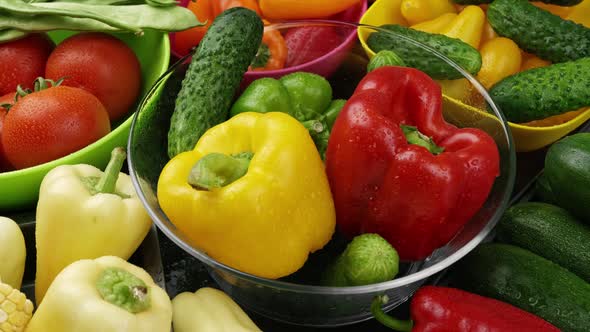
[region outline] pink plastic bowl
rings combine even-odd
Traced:
[[[259,71],[248,71],[244,76],[242,87],[246,86],[254,80],[265,77],[279,78],[283,76],[294,72],[301,71],[310,72],[327,77],[333,74],[340,65],[354,45],[357,33],[355,28],[351,27],[350,31],[340,45],[326,54],[311,61],[297,66],[289,67],[277,70]],[[362,0],[362,1],[346,10],[329,18],[330,20],[353,23],[358,23],[368,7],[368,0]],[[174,33],[170,34],[171,48],[171,53],[178,58],[184,56],[176,51],[174,40]],[[181,0],[180,5],[187,6],[190,0]],[[274,22],[278,24],[284,22]],[[289,21],[294,23],[297,21]]]

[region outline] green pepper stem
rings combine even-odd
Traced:
[[[376,320],[385,326],[397,331],[404,332],[411,332],[414,323],[410,320],[405,321],[396,319],[386,314],[382,309],[382,305],[387,303],[388,299],[387,295],[377,295],[374,299],[371,305],[371,311]]]
[[[136,313],[144,311],[151,307],[149,290],[145,282],[128,271],[118,268],[107,268],[102,273],[97,280],[95,285],[99,293],[104,300],[125,310],[131,313]]]
[[[423,134],[414,126],[404,125],[400,125],[401,128],[409,144],[412,144],[424,147],[429,151],[435,155],[437,155],[443,152],[444,148],[437,145],[433,140],[433,139]]]
[[[117,147],[112,151],[110,160],[106,167],[106,168],[97,185],[96,186],[96,193],[114,193],[117,181],[125,159],[126,158],[126,154],[125,150],[121,147]]]
[[[209,190],[226,186],[232,183],[245,175],[249,167],[253,154],[250,152],[245,152],[233,155],[228,155],[220,153],[211,153],[201,158],[192,168],[188,178],[188,183],[198,190]]]

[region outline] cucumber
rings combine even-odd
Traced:
[[[545,166],[543,175],[547,181],[556,204],[566,209],[581,221],[590,225],[590,141],[590,133],[579,133],[566,137],[553,144],[548,150],[545,159]]]
[[[234,96],[244,75],[257,52],[262,39],[263,29],[263,23],[255,12],[242,7],[233,7],[217,16],[200,43],[196,52],[193,56],[185,77],[182,83],[182,87],[178,95],[168,134],[168,154],[170,158],[182,152],[192,150],[201,136],[210,128],[226,120]]]
[[[541,58],[556,63],[570,61],[590,56],[590,30],[582,25],[569,20],[565,20],[560,17],[533,5],[526,0],[496,0],[488,6],[487,15],[490,24],[498,35],[512,39],[520,48]]]
[[[588,332],[590,325],[590,285],[573,273],[558,265],[527,250],[512,245],[496,243],[482,245],[475,249],[453,267],[453,285],[474,293],[504,301],[540,317],[566,332]]]
[[[560,6],[574,6],[582,2],[584,0],[541,0],[538,2]],[[492,0],[453,0],[453,2],[462,5],[473,5],[488,4],[494,1]]]
[[[550,204],[538,202],[527,202],[514,205],[503,216],[497,228],[497,236],[500,241],[513,244],[530,251],[566,268],[588,282],[590,282],[590,228],[580,222],[565,209]]]
[[[406,66],[418,69],[426,73],[434,79],[458,79],[463,77],[461,73],[452,66],[447,63],[427,50],[415,44],[411,40],[421,43],[439,52],[455,62],[465,70],[472,74],[477,74],[481,68],[482,62],[480,53],[474,48],[468,44],[458,39],[448,37],[444,35],[427,33],[398,25],[384,25],[379,28],[387,31],[377,31],[371,34],[367,40],[368,46],[376,53],[386,49],[395,52],[402,59]],[[410,40],[407,40],[399,36],[404,36]],[[395,33],[391,34],[388,31]]]
[[[590,57],[573,61],[527,70],[505,78],[493,86],[489,92],[491,96],[509,121],[520,123],[540,119],[574,110],[586,106],[590,106]]]

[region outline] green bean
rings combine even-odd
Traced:
[[[73,2],[82,4],[99,5],[125,5],[142,4],[146,4],[158,7],[173,6],[177,5],[177,0],[28,0],[24,2],[30,3],[51,2]]]
[[[165,7],[155,7],[148,5],[109,6],[105,5],[81,5],[76,3],[52,2],[34,4],[35,9],[44,6],[43,10],[49,9],[54,10],[62,10],[64,14],[75,11],[84,12],[80,7],[89,8],[98,16],[109,16],[109,21],[124,22],[129,28],[122,29],[107,22],[86,18],[65,16],[45,15],[37,15],[32,20],[30,16],[18,15],[6,15],[0,22],[0,28],[6,28],[10,27],[25,31],[46,31],[59,29],[83,31],[140,31],[144,29],[151,29],[168,32],[184,30],[201,24],[197,19],[194,14],[185,8],[177,6]],[[3,6],[6,0],[0,0],[0,12]]]
[[[27,34],[28,33],[19,30],[13,29],[7,29],[3,30],[0,30],[0,43],[9,41],[22,38],[26,36]]]

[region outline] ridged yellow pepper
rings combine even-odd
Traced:
[[[443,14],[430,21],[426,21],[416,25],[411,26],[412,29],[419,30],[431,33],[436,33],[459,39],[477,49],[479,46],[482,36],[486,19],[484,11],[478,6],[471,5],[466,7],[458,14],[452,16],[452,13],[448,14]]]
[[[104,173],[91,165],[65,165],[56,167],[45,176],[41,184],[36,214],[36,236],[37,260],[35,292],[37,305],[41,302],[47,289],[57,274],[72,262],[82,259],[91,259],[106,255],[115,255],[127,260],[142,242],[151,227],[151,219],[145,210],[134,189],[129,176],[119,172],[125,159],[125,151],[121,148],[116,148]]]
[[[583,2],[573,7],[571,11],[567,16],[566,19],[571,20],[575,22],[583,25],[590,28],[590,0],[584,0]]]
[[[155,284],[150,275],[141,268],[115,256],[104,256],[93,260],[86,259],[77,261],[69,265],[61,271],[50,286],[44,299],[34,314],[25,331],[26,332],[170,332],[172,318],[172,307],[170,299],[165,291]]]
[[[521,51],[514,41],[503,37],[498,37],[488,41],[482,46],[480,51],[482,58],[482,66],[477,76],[478,80],[488,89],[496,83],[506,77],[514,74],[520,71],[521,65]]]
[[[261,331],[242,309],[226,294],[222,291],[209,287],[205,287],[198,290],[194,293],[185,292],[177,295],[172,301],[173,309],[173,322],[174,332],[259,332]]]
[[[0,277],[3,282],[18,290],[21,286],[25,266],[26,256],[26,249],[24,237],[20,228],[16,222],[9,218],[4,217],[0,217]]]
[[[229,120],[210,129],[200,138],[193,151],[181,153],[168,162],[161,173],[157,189],[160,206],[172,222],[192,243],[220,262],[242,271],[266,278],[278,278],[291,274],[303,266],[309,253],[321,249],[330,239],[335,229],[335,211],[330,189],[322,160],[306,128],[289,114],[275,112],[265,113],[244,112],[234,116]]]
[[[410,25],[414,25],[423,22],[437,18],[444,14],[451,13],[456,13],[456,10],[451,0],[402,0],[401,5],[401,13]]]

